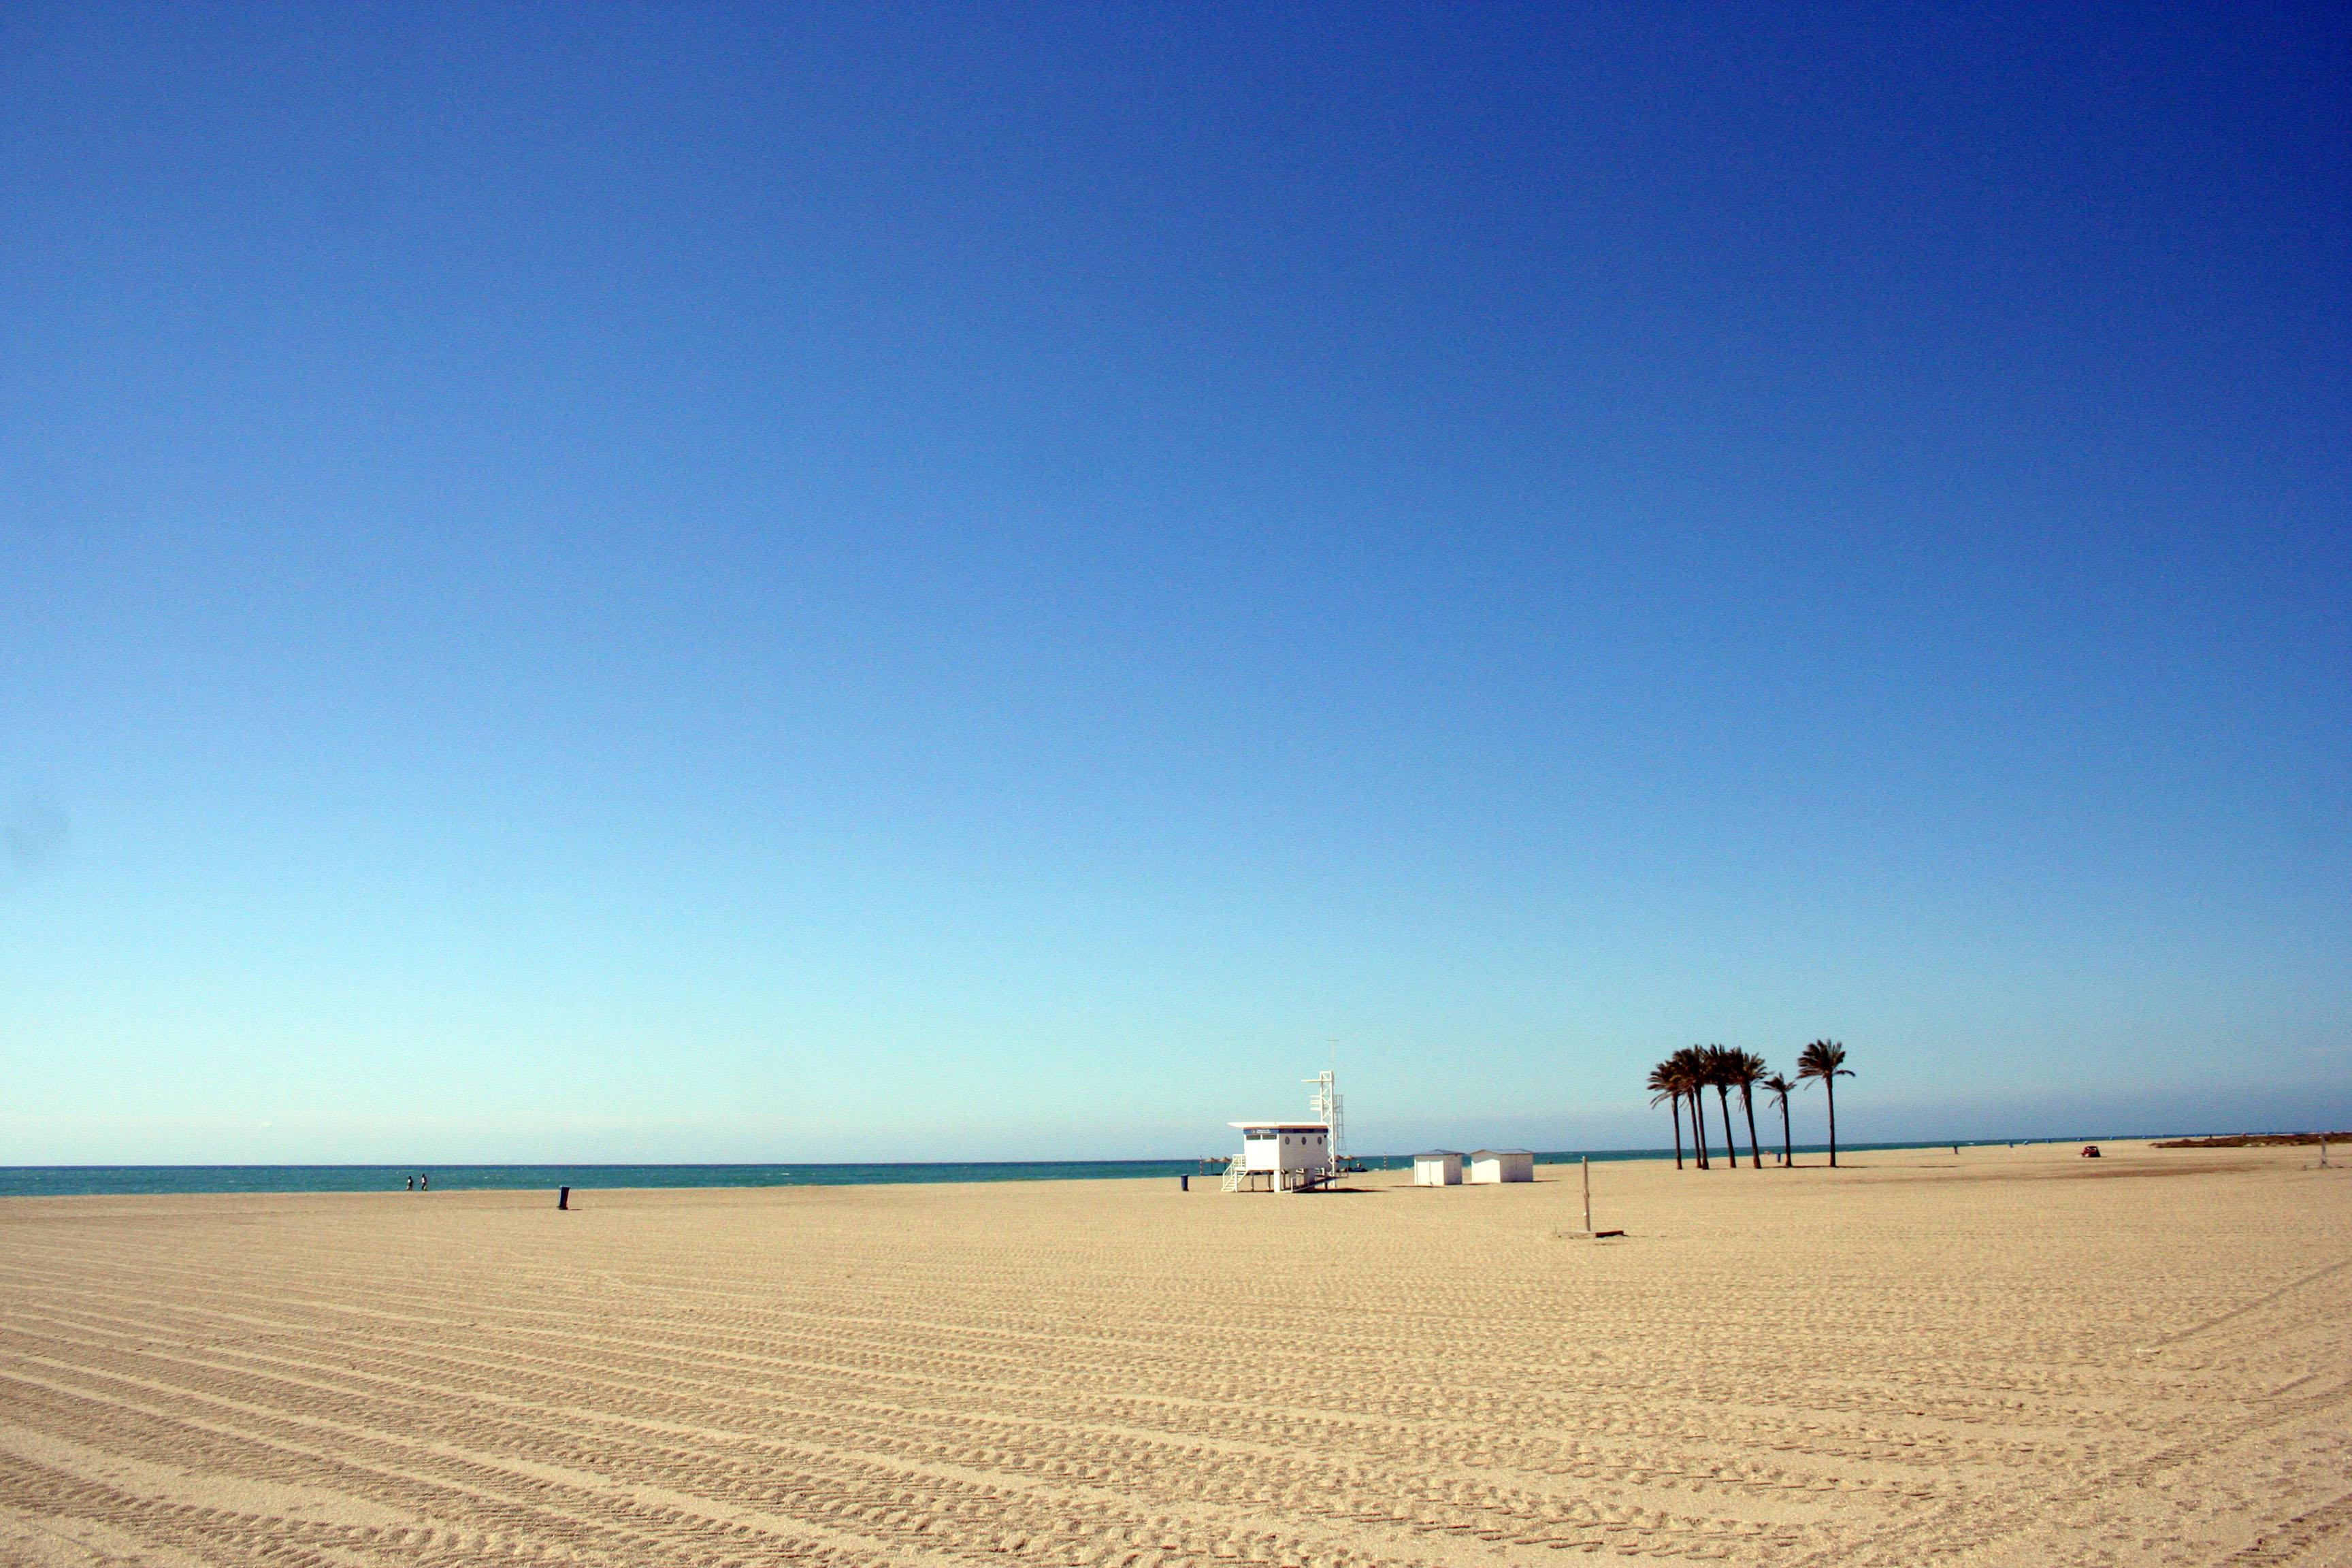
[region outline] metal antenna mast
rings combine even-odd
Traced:
[[[1327,1130],[1327,1175],[1335,1179],[1344,1167],[1344,1100],[1337,1089],[1337,1041],[1335,1037],[1328,1042],[1332,1047],[1332,1066],[1315,1079],[1306,1080],[1315,1089],[1310,1100],[1310,1112],[1323,1122]]]

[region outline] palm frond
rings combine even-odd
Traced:
[[[1855,1076],[1844,1066],[1847,1052],[1841,1043],[1828,1040],[1816,1040],[1803,1048],[1798,1059],[1798,1077],[1800,1080],[1828,1080],[1840,1076]]]

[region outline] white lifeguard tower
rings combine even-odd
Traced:
[[[1227,1171],[1226,1191],[1297,1191],[1329,1179],[1329,1130],[1321,1123],[1266,1121],[1229,1122],[1244,1133],[1243,1152]]]
[[[1431,1151],[1414,1155],[1413,1173],[1415,1184],[1435,1186],[1461,1184],[1463,1181],[1464,1154],[1454,1151]]]
[[[1229,1164],[1223,1184],[1224,1191],[1301,1192],[1327,1185],[1340,1174],[1347,1164],[1340,1147],[1343,1134],[1342,1100],[1336,1089],[1336,1070],[1328,1070],[1310,1082],[1316,1089],[1309,1104],[1315,1121],[1245,1121],[1228,1123],[1244,1133],[1243,1152]]]

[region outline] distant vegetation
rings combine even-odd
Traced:
[[[1731,1114],[1730,1094],[1738,1090],[1748,1131],[1752,1168],[1761,1168],[1754,1113],[1754,1093],[1760,1087],[1780,1110],[1783,1126],[1782,1167],[1793,1163],[1788,1099],[1792,1090],[1820,1081],[1828,1101],[1830,1165],[1836,1166],[1835,1079],[1854,1075],[1845,1066],[1846,1049],[1836,1041],[1818,1040],[1804,1047],[1798,1058],[1796,1082],[1772,1071],[1760,1055],[1719,1045],[1695,1046],[1677,1051],[1652,1069],[1645,1085],[1653,1093],[1652,1104],[1668,1103],[1673,1116],[1677,1170],[1685,1168],[1682,1113],[1686,1101],[1690,1111],[1695,1162],[1698,1169],[1712,1168],[1704,1091],[1717,1091],[1727,1163],[1737,1165],[1736,1131]]]
[[[2263,1134],[2244,1134],[2180,1139],[2158,1142],[2151,1146],[2161,1149],[2204,1148],[2214,1149],[2312,1145],[2323,1142],[2339,1142],[2352,1144],[2352,1131]]]

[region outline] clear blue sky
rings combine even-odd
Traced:
[[[1817,1035],[1853,1052],[1840,1121],[1853,1138],[2352,1121],[2352,25],[2336,6],[115,7],[80,4],[0,13],[0,1162],[1181,1155],[1225,1147],[1228,1117],[1294,1113],[1334,1037],[1363,1144],[1663,1142],[1638,1083],[1665,1051],[1720,1040],[1788,1064]]]

